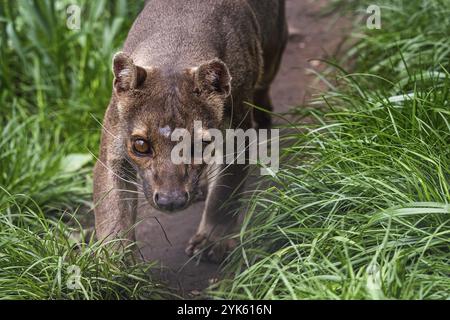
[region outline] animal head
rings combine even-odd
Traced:
[[[120,117],[122,149],[128,161],[136,170],[142,181],[144,194],[151,205],[165,211],[176,211],[187,207],[199,191],[202,175],[207,165],[191,163],[175,164],[171,161],[171,152],[178,141],[171,141],[171,135],[175,129],[183,128],[193,136],[194,121],[201,121],[204,129],[216,128],[221,130],[225,103],[231,92],[231,76],[225,63],[218,59],[207,61],[200,65],[180,70],[166,70],[150,66],[137,66],[126,53],[118,53],[113,57],[114,89],[114,96]]]

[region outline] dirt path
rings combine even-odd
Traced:
[[[320,0],[288,0],[286,5],[290,32],[289,43],[284,55],[280,71],[272,87],[272,96],[276,112],[283,112],[288,111],[290,107],[305,103],[316,89],[321,88],[320,84],[314,82],[314,75],[306,69],[321,69],[321,65],[314,62],[309,62],[310,59],[324,58],[335,53],[349,25],[348,21],[335,15],[320,16],[321,8],[328,2]],[[209,280],[218,276],[218,266],[210,263],[191,260],[185,255],[184,250],[189,238],[193,235],[200,220],[204,203],[196,203],[186,210],[173,215],[165,215],[157,213],[146,205],[139,213],[139,219],[143,221],[137,226],[137,237],[144,258],[153,261],[158,260],[162,267],[160,273],[161,279],[179,291],[180,296],[193,297],[207,287]]]

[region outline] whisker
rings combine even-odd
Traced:
[[[144,195],[145,197],[145,193],[140,191],[133,190],[123,189],[115,189],[113,190],[126,192],[138,194],[140,195]]]
[[[137,186],[140,186],[136,182],[128,180],[122,177],[115,172],[114,171],[114,170],[110,168],[103,162],[91,152],[92,156],[109,171],[115,176],[121,180],[127,183]]]

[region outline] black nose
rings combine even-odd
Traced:
[[[154,194],[154,202],[157,207],[163,210],[170,211],[174,211],[179,210],[185,207],[188,201],[188,193],[183,191],[173,191],[171,192],[158,192]]]

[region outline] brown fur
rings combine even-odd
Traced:
[[[99,158],[94,170],[94,195],[97,235],[100,239],[119,236],[134,240],[133,225],[136,217],[137,195],[143,193],[151,205],[156,205],[155,195],[166,195],[171,199],[187,195],[185,207],[205,190],[205,176],[209,173],[207,197],[205,211],[197,233],[190,242],[187,249],[189,255],[212,244],[207,256],[213,260],[220,260],[230,244],[226,241],[217,241],[232,231],[236,224],[237,200],[226,206],[222,202],[242,190],[246,169],[245,165],[236,165],[208,168],[204,164],[176,165],[170,161],[170,154],[175,142],[160,132],[184,127],[192,132],[194,120],[202,121],[205,129],[213,128],[222,129],[229,127],[247,129],[251,127],[254,120],[259,127],[269,127],[271,118],[265,113],[257,112],[253,115],[245,101],[251,102],[271,110],[269,87],[277,71],[286,40],[287,30],[284,18],[284,0],[150,0],[146,5],[130,31],[122,52],[115,55],[113,62],[114,81],[112,98],[105,116]],[[152,156],[137,156],[132,150],[133,140],[143,137],[151,143]],[[143,184],[136,182],[139,177]]]

